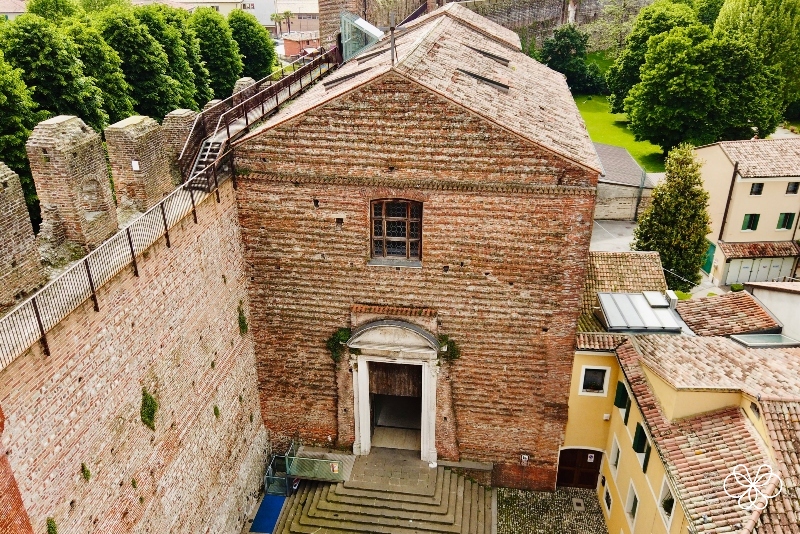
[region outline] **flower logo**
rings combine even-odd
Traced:
[[[737,500],[737,504],[745,511],[762,510],[766,508],[768,501],[781,493],[783,488],[782,481],[769,465],[761,465],[752,473],[748,470],[747,466],[739,464],[734,467],[732,471],[724,480],[723,489],[728,496]]]

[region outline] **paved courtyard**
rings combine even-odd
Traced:
[[[600,504],[594,490],[575,488],[558,488],[554,493],[529,491],[501,488],[498,491],[498,523],[497,530],[498,534],[608,534]],[[585,509],[577,512],[573,505],[573,499],[582,499]]]
[[[633,239],[633,233],[636,223],[632,221],[600,220],[594,220],[590,246],[591,251],[625,252],[630,250],[630,244]]]

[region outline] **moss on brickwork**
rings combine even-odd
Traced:
[[[438,339],[441,348],[442,347],[446,349],[439,353],[441,359],[448,361],[452,361],[457,359],[460,357],[461,353],[459,346],[454,340],[450,339],[448,335],[440,335]]]
[[[326,346],[334,362],[338,362],[340,361],[345,349],[344,343],[350,339],[351,335],[351,330],[348,328],[338,328],[326,342]]]
[[[81,474],[84,480],[88,482],[91,478],[91,472],[84,462],[81,465]]]
[[[213,411],[214,415],[217,419],[220,417],[220,411],[217,405],[214,405],[213,407]]]
[[[249,328],[246,316],[244,310],[243,305],[243,301],[240,300],[238,307],[238,321],[240,333],[241,335],[245,335],[248,332]]]
[[[158,404],[155,398],[148,392],[146,388],[142,388],[142,400],[140,413],[142,422],[148,427],[153,430],[155,430],[155,425],[154,421],[158,408]]]
[[[58,532],[57,525],[54,518],[50,517],[48,517],[46,521],[47,529],[47,534],[57,534]]]

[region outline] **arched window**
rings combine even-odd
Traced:
[[[396,200],[376,200],[371,203],[372,258],[421,260],[422,203],[408,200]]]

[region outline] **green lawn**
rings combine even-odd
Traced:
[[[578,95],[574,97],[578,108],[585,122],[592,141],[626,148],[637,162],[648,172],[664,172],[664,159],[660,148],[646,141],[636,141],[633,134],[627,127],[627,122],[625,114],[612,114],[609,110],[609,105],[605,96],[585,96]]]
[[[587,64],[592,62],[597,64],[602,74],[605,75],[607,71],[611,65],[614,61],[612,58],[608,57],[605,51],[598,51],[587,54],[586,59]]]

